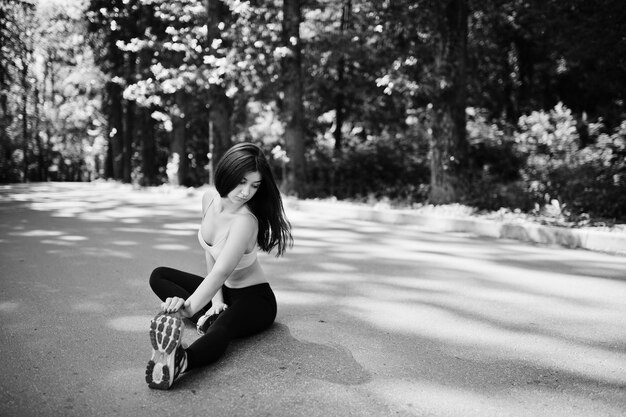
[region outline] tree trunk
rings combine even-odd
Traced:
[[[431,182],[430,201],[435,204],[442,204],[460,201],[464,194],[466,186],[463,181],[463,171],[467,164],[466,118],[465,114],[466,100],[466,61],[468,22],[468,11],[467,0],[449,0],[445,2],[438,31],[439,39],[435,65],[436,92],[432,101],[433,106],[431,119],[432,129],[430,145],[431,167]]]
[[[23,182],[28,182],[28,133],[28,115],[27,111],[28,95],[28,65],[26,59],[23,58],[21,73],[22,91],[22,105],[21,109],[22,117],[23,160]]]
[[[232,102],[226,95],[224,88],[216,85],[211,85],[209,93],[209,119],[211,127],[208,133],[211,152],[211,165],[214,169],[221,158],[228,149],[232,146],[231,129]],[[225,12],[227,8],[221,0],[207,0],[206,6],[208,19],[207,23],[208,33],[208,45],[221,37],[218,25],[226,20]],[[213,182],[214,172],[211,172],[211,180]]]
[[[301,63],[301,48],[299,31],[301,19],[301,7],[300,0],[283,0],[283,44],[289,51],[283,59],[283,83],[284,87],[283,113],[285,120],[285,142],[287,154],[290,160],[290,168],[288,172],[285,191],[299,195],[303,194],[306,177],[306,171],[304,151],[303,102],[303,87]]]
[[[141,185],[146,186],[157,185],[157,151],[155,137],[155,122],[151,116],[153,109],[141,106],[136,106],[137,122],[135,143],[140,148],[141,156]],[[142,48],[139,52],[137,58],[137,66],[136,73],[142,74],[142,78],[146,78],[152,75],[150,68],[152,58],[154,51],[150,48]],[[145,5],[138,9],[139,15],[138,19],[140,28],[145,28],[152,26],[151,18],[154,12],[151,7]]]
[[[133,142],[135,129],[136,105],[134,101],[124,100],[125,104],[125,117],[123,141],[122,160],[122,181],[125,183],[131,183],[132,164]]]
[[[334,148],[335,156],[340,156],[342,151],[343,138],[342,137],[342,129],[344,121],[345,103],[345,94],[344,90],[345,76],[345,56],[342,51],[342,56],[339,58],[337,66],[337,82],[335,100],[336,126],[333,133],[335,141]],[[351,0],[345,0],[342,6],[342,11],[340,25],[340,36],[344,37],[349,27],[351,11]]]
[[[223,88],[216,86],[212,86],[210,96],[210,105],[209,116],[212,126],[211,132],[209,132],[212,149],[211,153],[214,167],[224,154],[232,145],[230,120],[232,104],[224,92]],[[213,177],[213,172],[210,176]]]
[[[170,148],[170,157],[176,171],[174,181],[176,185],[185,185],[186,181],[188,166],[188,160],[186,150],[186,119],[185,92],[179,89],[176,93],[176,102],[177,112],[171,116],[173,124],[172,140]]]
[[[151,113],[149,109],[142,108],[139,112],[140,127],[141,153],[142,158],[141,159],[143,179],[143,186],[157,185],[156,172],[156,145],[154,135],[154,121],[151,116]]]
[[[123,106],[122,87],[117,83],[109,81],[107,84],[109,107],[108,105],[109,115],[109,149],[110,153],[107,155],[111,158],[112,176],[114,180],[121,180],[123,177],[123,145],[124,137],[123,120],[124,116],[123,111]]]
[[[136,104],[133,100],[123,100],[125,107],[122,153],[122,181],[125,183],[131,183],[132,165],[132,159],[134,136],[135,132]],[[136,54],[132,53],[127,53],[125,61],[125,76],[127,84],[132,84],[136,70]]]
[[[48,100],[51,104],[49,112],[55,110],[55,80],[52,59],[50,59],[45,63],[44,70],[44,74],[42,96],[42,101],[41,106],[45,109],[45,104]],[[44,122],[45,126],[45,141],[43,141],[41,146],[42,150],[43,162],[44,167],[43,172],[44,176],[43,181],[49,181],[49,147],[50,139],[52,134],[51,129],[51,124],[50,120],[53,116],[46,113]],[[49,93],[46,92],[48,84],[49,86]]]
[[[41,136],[40,127],[40,105],[44,105],[40,101],[40,92],[38,87],[35,87],[34,94],[34,121],[35,125],[33,129],[34,134],[35,144],[37,148],[37,181],[46,181],[45,156],[45,152]],[[43,97],[45,93],[45,89],[41,94],[41,97]],[[45,83],[45,77],[44,80]]]
[[[8,70],[8,60],[4,50],[5,49],[0,47],[0,150],[4,144],[8,144],[9,139],[7,129],[9,122],[8,95],[9,86],[7,74]],[[6,25],[6,14],[4,8],[0,7],[0,24]],[[3,44],[7,41],[7,37],[2,36],[0,40]],[[4,30],[0,30],[0,36],[4,34]]]

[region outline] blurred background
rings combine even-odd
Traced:
[[[218,0],[0,0],[0,183],[110,180],[145,186],[167,184],[195,187],[211,183],[214,164],[231,144],[248,140],[265,148],[283,192],[303,198],[335,198],[366,202],[384,201],[397,207],[458,203],[481,209],[539,213],[550,211],[580,224],[596,219],[626,221],[626,3],[622,0],[440,0],[378,0],[258,1]]]

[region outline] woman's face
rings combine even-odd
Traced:
[[[250,172],[245,175],[240,182],[228,195],[228,199],[234,204],[240,206],[248,202],[256,193],[261,183],[261,174],[257,171]]]

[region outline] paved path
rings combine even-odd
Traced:
[[[25,186],[0,186],[0,354],[3,375],[0,379],[0,416],[451,416],[623,416],[626,411],[626,258],[578,250],[556,249],[457,234],[439,234],[425,228],[332,218],[333,214],[289,210],[297,246],[283,259],[261,256],[279,300],[277,324],[267,333],[233,344],[221,362],[186,376],[169,392],[150,391],[142,378],[150,350],[147,327],[158,305],[146,282],[153,267],[164,264],[202,274],[204,260],[195,236],[201,201],[198,192],[152,190],[135,192],[129,187],[106,184],[34,184]],[[189,330],[184,337],[189,341],[196,336]]]

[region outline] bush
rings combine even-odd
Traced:
[[[595,143],[575,153],[573,163],[561,165],[551,173],[550,178],[553,185],[552,190],[557,199],[564,201],[568,206],[572,214],[590,213],[598,217],[617,219],[626,219],[626,120],[612,135],[602,134]]]
[[[361,201],[388,198],[397,202],[408,203],[425,200],[429,189],[424,185],[429,183],[429,169],[423,142],[418,138],[401,135],[384,134],[378,137],[358,138],[350,138],[340,155],[335,155],[331,146],[314,146],[307,156],[309,182],[307,196],[326,197],[333,196],[344,199],[353,199]]]
[[[518,209],[564,220],[577,220],[581,217],[626,220],[626,120],[613,132],[606,132],[601,122],[588,124],[589,138],[582,147],[577,128],[580,123],[568,108],[559,103],[550,112],[536,111],[520,118],[517,127],[489,122],[483,112],[468,108],[469,165],[467,178],[468,192],[461,203],[483,210]],[[310,146],[307,157],[309,179],[305,197],[333,197],[363,201],[390,199],[399,204],[408,205],[425,202],[428,198],[430,173],[428,157],[428,140],[424,132],[416,128],[400,134],[392,134],[386,131],[377,136],[354,135],[346,137],[343,152],[336,156],[332,147],[332,138],[318,138],[315,146]]]
[[[515,135],[518,149],[526,155],[526,162],[521,171],[525,196],[539,208],[549,202],[556,201],[561,209],[561,214],[572,217],[588,214],[594,217],[621,219],[626,219],[626,121],[612,135],[600,134],[592,138],[592,145],[581,148],[574,117],[565,106],[559,104],[548,113],[534,112],[529,116],[523,116],[519,122],[520,132]],[[591,131],[600,131],[597,127]]]

